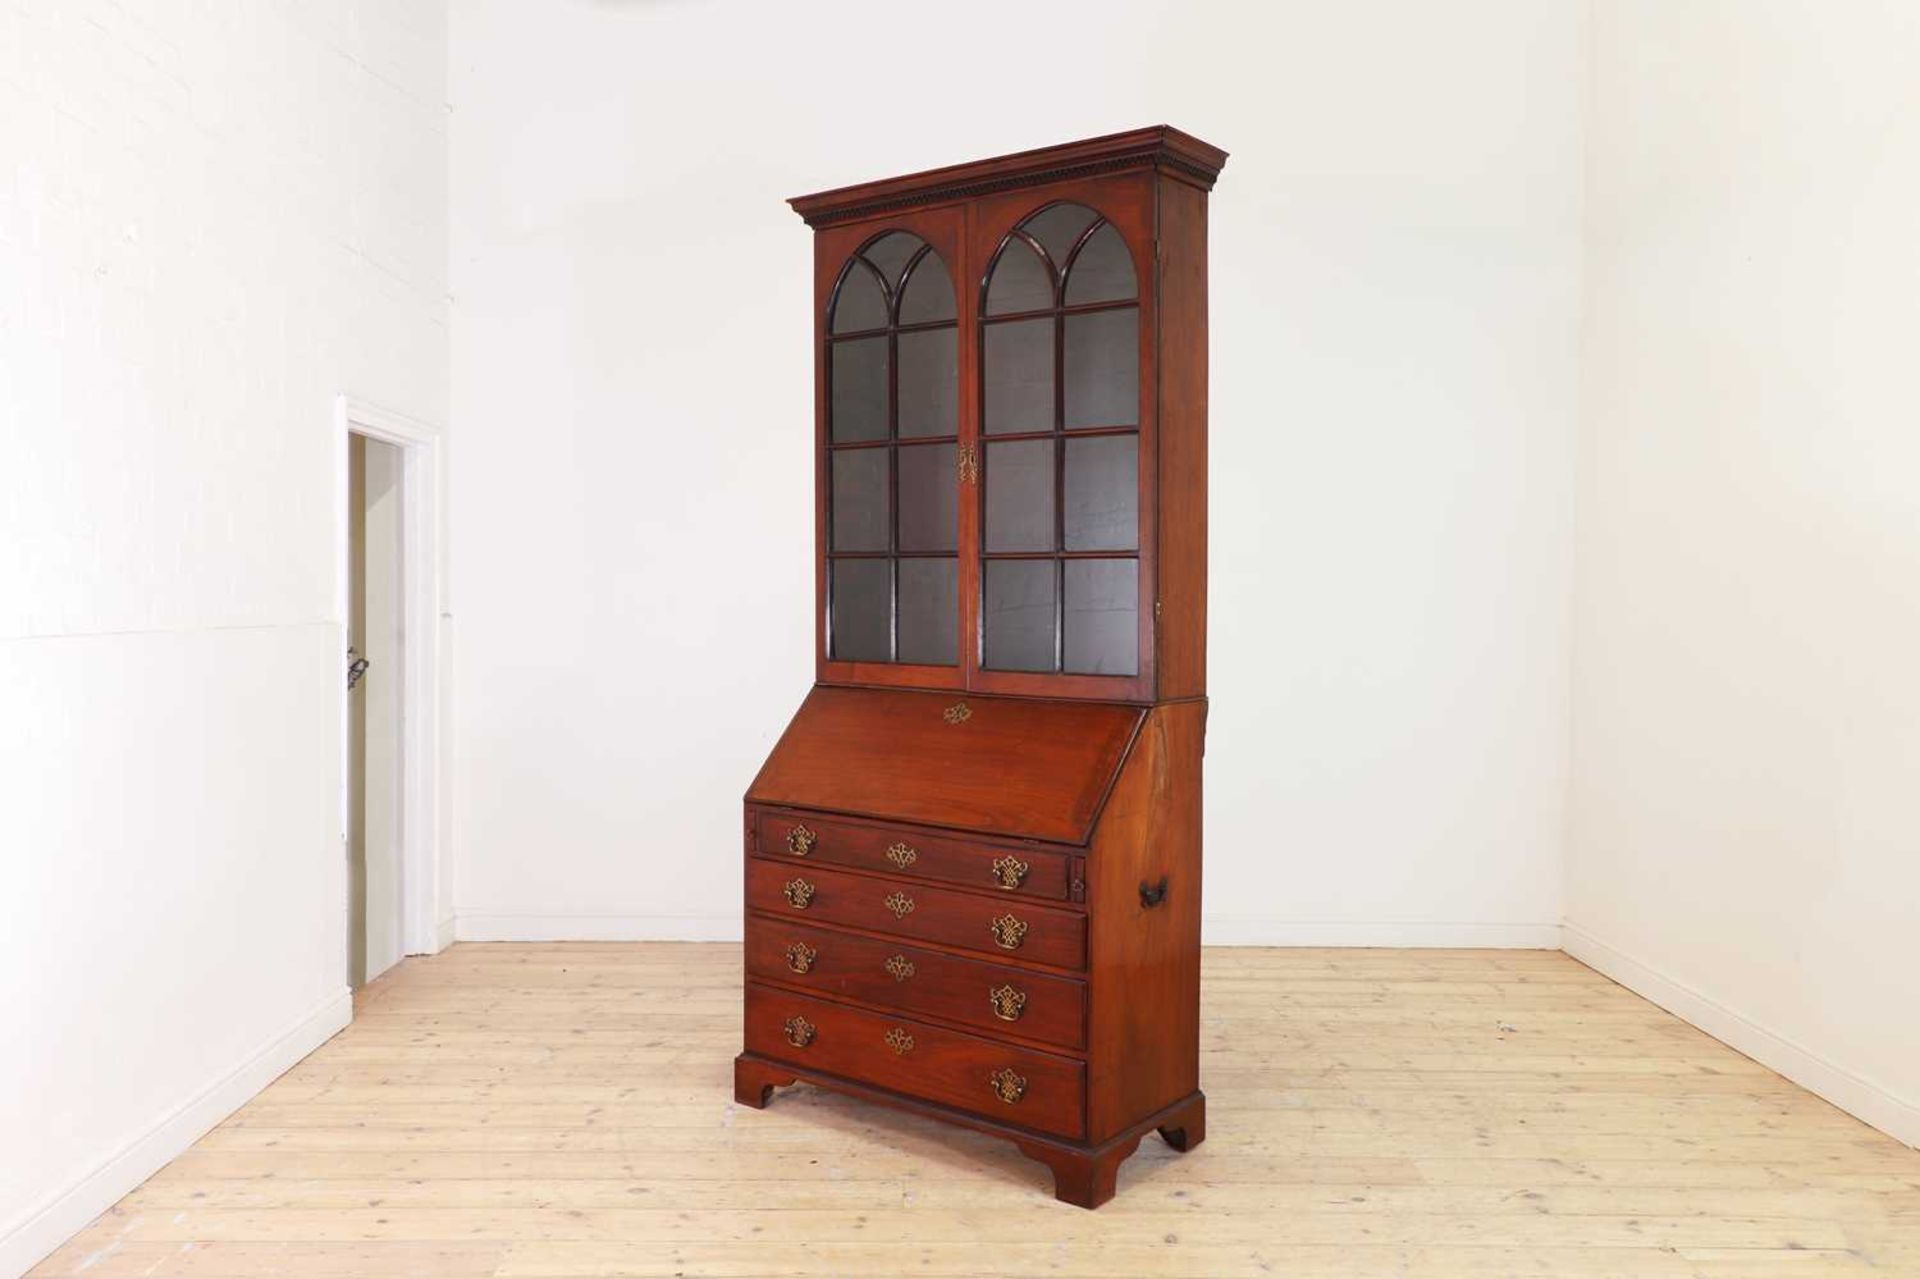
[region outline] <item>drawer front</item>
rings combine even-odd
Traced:
[[[1038,849],[1004,847],[894,828],[858,826],[796,813],[762,812],[756,818],[756,848],[762,855],[795,863],[842,865],[903,876],[1005,891],[1010,895],[1065,901],[1070,886],[1067,855]]]
[[[1077,1060],[1028,1049],[1014,1048],[972,1035],[801,996],[749,982],[746,992],[746,1047],[753,1052],[975,1113],[997,1121],[1073,1139],[1084,1133],[1084,1065]]]
[[[1068,968],[1083,967],[1085,920],[1079,913],[1036,906],[1027,902],[934,888],[916,883],[750,858],[747,873],[747,904],[754,909],[800,921],[841,924],[908,938],[919,938],[979,951],[995,958],[1016,958]]]
[[[877,939],[750,916],[747,929],[746,959],[748,974],[906,1012],[923,1013],[979,1027],[989,1034],[1004,1031],[1073,1049],[1084,1045],[1085,983]]]

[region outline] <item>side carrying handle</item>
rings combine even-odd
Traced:
[[[1139,885],[1139,892],[1142,908],[1151,908],[1164,902],[1168,893],[1169,877],[1164,874],[1157,885],[1151,885],[1144,879]]]

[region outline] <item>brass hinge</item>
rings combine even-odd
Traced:
[[[978,455],[976,446],[972,444],[961,444],[957,452],[957,474],[959,482],[963,484],[976,483],[978,479]]]

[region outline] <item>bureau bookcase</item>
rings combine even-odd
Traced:
[[[746,1041],[734,1067],[737,1100],[762,1108],[775,1088],[801,1080],[1007,1138],[1052,1169],[1058,1198],[1092,1208],[1113,1196],[1118,1167],[1151,1129],[1182,1151],[1203,1140],[1206,1102],[1198,1087],[1201,768],[1206,710],[1206,200],[1226,153],[1162,126],[800,197],[790,203],[814,230],[816,681],[745,796]]]

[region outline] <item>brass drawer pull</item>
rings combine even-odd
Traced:
[[[790,854],[803,857],[809,854],[817,842],[818,837],[816,833],[802,823],[793,827],[786,837],[786,845]]]
[[[896,842],[888,847],[885,851],[886,858],[897,867],[903,870],[912,865],[917,859],[917,851],[911,846],[902,842]]]
[[[913,1049],[914,1043],[914,1038],[899,1027],[889,1029],[884,1038],[884,1043],[898,1055],[903,1055]]]
[[[1008,854],[992,862],[991,873],[997,886],[1006,890],[1018,889],[1021,885],[1031,869],[1028,863]]]
[[[990,920],[989,929],[996,944],[1002,949],[1013,950],[1020,948],[1029,927],[1028,923],[1008,914]]]
[[[786,948],[785,959],[786,965],[793,973],[804,974],[810,970],[817,956],[817,950],[806,943],[795,941]]]
[[[886,907],[897,919],[903,918],[915,909],[915,904],[912,898],[901,892],[896,891],[885,898],[883,903]]]
[[[915,965],[903,956],[896,954],[885,961],[883,965],[884,970],[893,977],[896,982],[903,981],[913,976],[915,972]]]
[[[1027,1086],[1027,1080],[1010,1068],[1003,1068],[989,1077],[989,1085],[993,1092],[1003,1103],[1013,1104],[1023,1099]]]
[[[815,1034],[815,1027],[802,1016],[795,1016],[786,1020],[784,1027],[785,1038],[793,1047],[804,1048],[812,1042]]]
[[[991,1009],[997,1018],[1010,1022],[1018,1021],[1023,1013],[1028,997],[1026,993],[1015,988],[1008,984],[989,991]]]
[[[797,878],[786,883],[783,889],[783,894],[790,905],[796,909],[803,910],[808,907],[816,892],[815,886],[804,879]]]

